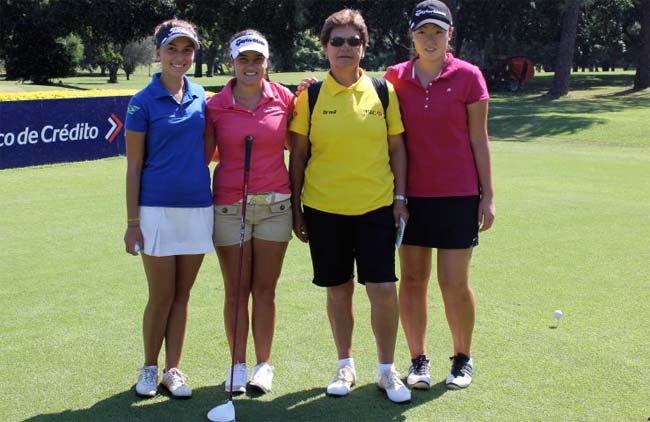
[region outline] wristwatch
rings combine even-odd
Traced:
[[[408,201],[407,198],[403,195],[395,195],[394,198],[395,201],[403,201],[405,205],[409,202]]]

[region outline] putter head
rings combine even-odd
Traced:
[[[215,422],[235,422],[235,411],[233,403],[230,399],[226,404],[219,405],[210,410],[207,415],[208,420]]]

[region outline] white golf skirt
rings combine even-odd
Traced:
[[[185,208],[140,206],[140,226],[144,239],[143,252],[148,255],[161,257],[162,256],[185,255],[202,254],[214,252],[214,247],[212,239],[214,219],[213,212],[213,206],[198,208]]]

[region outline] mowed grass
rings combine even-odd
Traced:
[[[249,395],[235,398],[238,421],[432,421],[609,420],[644,421],[650,417],[650,356],[646,350],[650,333],[650,248],[646,243],[650,235],[650,141],[643,112],[649,93],[629,94],[627,85],[610,80],[589,88],[580,85],[569,97],[550,102],[540,97],[543,87],[533,84],[521,95],[493,94],[490,122],[498,215],[494,229],[482,235],[472,263],[472,282],[477,298],[477,320],[472,352],[476,363],[474,383],[466,391],[448,392],[442,383],[448,370],[451,342],[435,281],[431,283],[428,339],[434,385],[430,392],[414,391],[411,404],[399,406],[389,402],[375,386],[376,358],[366,295],[360,286],[356,293],[355,357],[361,382],[347,399],[325,398],[324,387],[333,375],[336,355],[326,315],[324,291],[310,284],[311,266],[307,246],[294,239],[290,244],[277,293],[278,323],[273,359],[276,375],[273,392],[264,396]],[[208,410],[228,399],[222,384],[230,361],[222,323],[223,287],[215,255],[207,256],[193,291],[183,364],[195,393],[190,401],[174,401],[163,395],[147,401],[136,398],[132,390],[142,358],[141,318],[147,292],[142,263],[123,252],[125,159],[121,158],[1,171],[0,280],[1,337],[0,350],[4,397],[0,409],[3,421],[203,421]],[[406,373],[409,355],[400,329],[396,357],[397,369]],[[559,327],[555,328],[554,309],[565,311]],[[256,363],[250,348],[248,365]]]
[[[571,90],[568,96],[552,100],[543,95],[548,91],[553,75],[544,73],[535,77],[523,91],[515,94],[493,93],[490,102],[490,132],[492,139],[521,141],[528,142],[553,139],[563,141],[634,145],[650,145],[650,125],[644,123],[650,116],[650,94],[648,90],[637,92],[632,92],[633,72],[599,72],[577,73],[572,74]]]
[[[151,81],[151,75],[156,72],[160,72],[160,63],[155,63],[150,66],[140,66],[128,80],[122,71],[118,72],[118,84],[108,84],[108,74],[104,75],[97,73],[88,73],[82,72],[75,76],[62,78],[53,78],[48,85],[34,84],[28,81],[9,81],[0,75],[0,92],[26,92],[60,90],[86,90],[109,89],[141,89]],[[231,73],[223,74],[216,74],[211,77],[204,76],[199,78],[194,77],[194,70],[193,68],[186,74],[191,80],[214,92],[218,92],[232,77]],[[287,72],[277,73],[272,71],[269,75],[271,80],[288,85],[294,86],[307,75],[315,76],[321,79],[326,75],[326,71],[302,72]],[[384,72],[370,72],[374,74],[380,75]]]
[[[478,314],[473,350],[476,363],[475,383],[465,392],[447,392],[441,383],[448,369],[450,342],[437,287],[432,283],[429,348],[435,385],[430,392],[413,392],[413,403],[401,406],[390,404],[374,384],[376,356],[369,324],[369,308],[362,288],[356,291],[355,355],[361,380],[350,397],[338,400],[325,397],[323,388],[333,374],[335,355],[324,306],[324,292],[310,284],[311,269],[307,247],[294,239],[290,245],[278,291],[278,324],[273,361],[277,372],[273,391],[269,396],[236,398],[237,420],[414,420],[646,420],[650,409],[643,397],[650,397],[648,341],[649,336],[650,294],[647,286],[650,270],[648,202],[650,157],[646,148],[567,144],[494,142],[493,146],[498,212],[496,228],[483,235],[474,256],[471,279],[477,296]],[[2,171],[2,223],[0,262],[2,268],[0,369],[6,381],[0,411],[5,421],[168,420],[201,420],[211,407],[227,399],[222,385],[229,359],[222,324],[223,289],[215,256],[208,256],[194,288],[183,365],[196,392],[193,400],[180,402],[161,396],[151,400],[138,400],[131,391],[142,357],[140,327],[147,289],[140,261],[122,252],[124,158],[99,161]],[[408,352],[400,330],[396,362],[402,372],[407,370]],[[558,308],[566,313],[558,329],[551,313]]]

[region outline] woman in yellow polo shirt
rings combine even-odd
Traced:
[[[359,283],[364,284],[371,304],[371,322],[376,341],[379,365],[378,384],[392,402],[410,401],[410,391],[404,386],[393,364],[399,313],[395,284],[394,257],[395,228],[401,219],[409,219],[404,200],[406,169],[406,155],[402,137],[404,130],[394,89],[388,82],[388,104],[386,115],[372,81],[359,66],[368,43],[368,31],[362,16],[357,10],[344,9],[327,17],[321,32],[321,43],[330,64],[330,70],[320,90],[312,113],[309,109],[308,91],[304,91],[298,98],[290,127],[293,137],[290,165],[294,224],[294,232],[299,239],[309,243],[314,272],[313,284],[327,288],[327,310],[339,360],[336,375],[327,388],[327,394],[335,396],[346,396],[357,379],[352,354],[354,267],[356,261]]]

